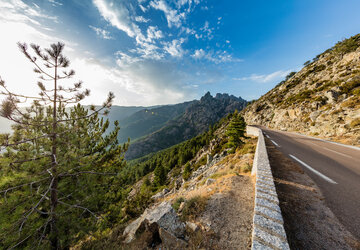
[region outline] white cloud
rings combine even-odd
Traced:
[[[39,92],[36,86],[37,76],[33,71],[33,65],[21,54],[15,42],[22,41],[39,44],[43,48],[47,48],[52,43],[62,40],[66,44],[64,53],[71,61],[70,67],[77,72],[70,84],[79,79],[84,80],[84,86],[92,91],[92,95],[84,100],[83,104],[99,104],[106,99],[107,91],[113,91],[116,97],[113,104],[120,105],[147,105],[176,103],[196,97],[187,89],[183,89],[183,78],[172,63],[154,61],[153,58],[160,57],[158,47],[149,43],[143,43],[143,47],[139,47],[137,52],[142,53],[141,57],[128,55],[120,52],[116,53],[117,63],[113,66],[106,65],[91,52],[82,50],[74,42],[54,36],[30,20],[35,20],[30,12],[24,13],[21,8],[29,8],[24,5],[13,6],[13,4],[0,2],[1,17],[0,32],[7,35],[1,38],[0,54],[7,60],[0,60],[0,75],[10,89],[15,92],[27,95],[35,95]],[[151,39],[155,39],[161,36],[157,28],[150,28]],[[66,86],[68,82],[60,82]],[[0,95],[0,101],[4,97]]]
[[[47,0],[51,3],[53,3],[51,4],[55,7],[58,6],[62,6],[63,4],[54,0]]]
[[[153,26],[149,26],[145,35],[142,33],[140,28],[136,24],[131,21],[130,13],[126,7],[122,5],[116,6],[112,3],[110,3],[105,0],[93,0],[94,4],[98,9],[101,15],[107,21],[113,26],[123,31],[130,37],[135,38],[136,44],[138,46],[135,50],[139,53],[142,58],[148,58],[152,56],[156,59],[162,58],[158,51],[158,47],[154,44],[157,39],[163,38],[162,32],[157,27]],[[135,17],[135,22],[137,18],[138,20],[144,21],[147,20],[140,17]]]
[[[182,43],[186,40],[182,39],[174,39],[173,41],[166,43],[165,42],[164,50],[172,56],[175,57],[181,57],[183,56],[185,52],[182,48]]]
[[[218,51],[215,53],[211,51],[210,52],[206,52],[202,49],[198,49],[194,51],[194,54],[190,55],[195,59],[200,60],[205,59],[212,62],[217,63],[215,64],[230,62],[239,62],[243,60],[235,58],[234,58],[229,54],[225,51]]]
[[[207,56],[206,55],[206,54],[204,50],[202,49],[197,49],[199,50],[195,50],[194,54],[191,56],[196,59],[201,59]]]
[[[285,71],[281,70],[278,70],[280,71],[276,71],[269,74],[265,74],[261,75],[257,74],[252,74],[251,76],[238,78],[233,78],[233,80],[244,81],[248,81],[248,80],[256,82],[264,83],[271,82],[277,80],[282,79],[292,71],[290,70]]]
[[[135,21],[145,23],[149,22],[150,20],[145,18],[142,16],[136,16],[135,19]]]
[[[157,27],[153,26],[149,26],[147,30],[147,38],[152,41],[155,39],[159,39],[164,37],[164,36],[161,30],[160,31]]]
[[[145,13],[147,10],[147,8],[140,4],[139,3],[139,8]]]
[[[129,13],[128,9],[124,6],[120,5],[119,7],[114,6],[114,3],[109,3],[105,0],[93,0],[94,5],[95,5],[103,18],[107,21],[113,26],[123,31],[130,37],[134,37],[140,33],[141,33],[139,27],[135,24],[131,22]]]
[[[214,28],[210,28],[209,22],[207,21],[205,21],[204,25],[201,29],[200,27],[201,32],[202,30],[204,34],[204,38],[206,37],[210,40],[212,40],[214,36],[213,33],[214,29],[215,30]]]
[[[39,25],[40,25],[39,20],[40,19],[44,19],[51,20],[55,22],[58,22],[58,18],[56,16],[52,16],[44,14],[38,7],[34,6],[36,8],[33,8],[26,4],[20,0],[11,0],[9,1],[0,1],[0,9],[1,11],[0,20],[13,21],[18,21],[22,22],[25,21],[29,21],[34,24]]]
[[[168,26],[170,29],[173,25],[178,28],[181,26],[182,21],[185,17],[185,13],[178,13],[178,11],[173,9],[163,0],[155,0],[150,2],[150,6],[154,8],[155,9],[163,11],[167,20],[168,24]]]
[[[97,35],[104,39],[114,39],[114,38],[110,36],[110,32],[103,29],[99,28],[89,25],[89,26],[92,30],[96,32]]]

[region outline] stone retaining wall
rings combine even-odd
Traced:
[[[256,175],[255,194],[255,201],[253,222],[252,245],[252,249],[290,249],[288,243],[278,199],[269,161],[264,138],[262,131],[255,127],[247,126],[247,134],[249,135],[258,136],[258,141],[252,169],[252,175]]]

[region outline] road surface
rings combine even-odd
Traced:
[[[314,180],[321,190],[325,198],[326,203],[339,220],[356,238],[360,240],[360,148],[338,144],[298,134],[274,130],[263,127],[258,127],[263,130],[264,135],[284,154],[302,167],[307,174]]]

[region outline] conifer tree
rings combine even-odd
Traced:
[[[154,184],[158,186],[163,186],[161,185],[165,184],[167,176],[166,175],[166,171],[163,166],[164,165],[160,164],[154,170]]]
[[[121,167],[124,163],[123,154],[127,146],[118,146],[117,135],[120,127],[115,122],[115,130],[109,133],[105,133],[109,125],[108,120],[104,121],[99,115],[106,115],[111,107],[114,95],[110,92],[106,101],[97,109],[94,105],[87,109],[78,103],[91,93],[88,89],[82,91],[82,81],[76,82],[68,87],[68,83],[75,74],[75,70],[67,70],[70,62],[63,54],[64,44],[59,42],[43,50],[37,45],[31,43],[32,53],[28,52],[28,45],[24,43],[18,43],[18,47],[25,56],[34,66],[34,72],[39,75],[40,80],[37,84],[40,90],[39,96],[26,96],[21,94],[13,93],[0,77],[1,95],[6,96],[1,105],[0,115],[14,122],[12,134],[4,134],[0,135],[0,222],[0,248],[20,248],[33,247],[57,249],[68,248],[75,237],[82,238],[92,227],[101,216],[100,194],[106,189],[106,179],[110,175],[114,175],[117,167]],[[22,103],[29,105],[28,100],[32,100],[31,105],[26,108],[18,107]]]
[[[246,124],[244,118],[236,111],[235,111],[227,129],[226,134],[228,138],[228,142],[227,144],[228,148],[231,148],[235,150],[236,148],[242,144],[243,144],[242,138],[246,137],[245,136],[245,134]]]

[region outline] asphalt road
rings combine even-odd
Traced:
[[[302,167],[307,174],[314,180],[321,190],[325,198],[325,202],[339,220],[354,236],[360,240],[360,148],[346,146],[305,136],[299,134],[273,130],[264,127],[260,127],[263,131],[264,135],[284,154]]]

